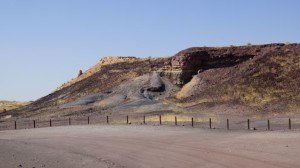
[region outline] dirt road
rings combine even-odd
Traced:
[[[28,130],[4,131],[0,131],[0,167],[3,168],[29,167],[27,168],[50,167],[64,167],[81,168],[86,167],[90,168],[99,167],[125,167],[134,168],[147,167],[151,168],[158,167],[186,168],[191,167],[200,167],[204,168],[213,167],[228,167],[232,168],[261,167],[265,168],[274,167],[300,167],[300,131],[280,131],[260,132],[242,131],[234,132],[222,130],[208,130],[178,127],[138,126],[109,126],[91,125],[89,126],[71,126],[33,129]]]

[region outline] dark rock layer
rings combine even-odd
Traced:
[[[297,48],[298,44],[291,44],[275,43],[277,44],[255,45],[242,46],[220,47],[221,48],[213,47],[195,47],[186,49],[180,52],[173,56],[171,61],[172,73],[169,75],[177,85],[183,85],[191,80],[192,76],[202,72],[208,69],[228,67],[234,66],[247,60],[251,59],[255,57],[263,56],[271,52],[278,51],[283,51],[287,49],[292,46]]]

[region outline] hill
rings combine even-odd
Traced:
[[[207,63],[203,60],[201,65],[196,67],[203,67],[197,75],[193,76],[190,82],[184,85],[181,91],[177,93],[176,97],[178,102],[185,107],[200,108],[196,106],[212,106],[216,107],[224,105],[233,107],[240,106],[247,107],[246,111],[250,109],[262,113],[266,112],[279,113],[284,113],[286,112],[295,113],[299,112],[300,102],[300,51],[300,44],[294,44],[288,45],[280,44],[274,44],[270,45],[249,46],[237,47],[231,47],[216,49],[195,48],[186,50],[178,54],[175,59],[187,53],[190,55],[207,51],[209,56]],[[216,59],[213,52],[219,52]],[[202,54],[199,54],[193,58],[200,58]],[[238,108],[233,111],[239,110],[243,112],[243,108]]]
[[[76,78],[64,84],[52,93],[26,106],[1,114],[1,116],[8,115],[25,118],[32,117],[37,118],[92,114],[113,114],[117,115],[131,113],[140,113],[144,114],[155,113],[187,113],[202,114],[206,113],[213,114],[251,115],[262,114],[298,114],[300,106],[300,77],[300,44],[280,44],[273,44],[220,47],[195,47],[184,50],[168,58],[148,58],[124,57],[110,57],[101,59],[97,64]]]
[[[61,86],[55,91],[46,96],[39,99],[32,103],[27,106],[8,112],[8,114],[19,117],[47,116],[57,116],[73,114],[74,112],[83,113],[83,111],[90,108],[85,106],[74,108],[62,108],[68,103],[75,101],[79,98],[87,96],[93,98],[94,100],[97,96],[101,98],[101,94],[108,95],[112,92],[111,90],[122,83],[129,81],[145,74],[148,74],[156,71],[160,68],[164,66],[164,64],[170,58],[147,58],[143,59],[132,57],[107,57],[102,59],[94,66],[76,78],[66,83]],[[84,105],[92,103],[86,102]]]

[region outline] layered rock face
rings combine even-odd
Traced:
[[[210,107],[222,105],[231,106],[240,106],[247,107],[247,111],[252,110],[260,112],[285,113],[285,112],[294,113],[298,113],[300,106],[300,56],[300,44],[271,44],[269,45],[238,47],[234,50],[230,52],[235,57],[230,57],[226,63],[223,62],[224,66],[218,64],[223,57],[218,57],[215,65],[214,61],[208,62],[203,61],[199,65],[195,58],[190,62],[180,62],[179,67],[182,71],[189,70],[196,72],[198,67],[200,70],[199,74],[193,76],[192,80],[185,84],[182,88],[176,95],[179,102],[191,107],[196,109],[209,105]],[[239,61],[239,58],[247,58],[249,54],[251,58]],[[214,55],[209,55],[209,60],[214,60]],[[190,59],[194,57],[189,57],[193,51],[185,55]],[[238,108],[241,112],[244,108]],[[184,74],[180,74],[185,77]]]
[[[206,70],[210,69],[228,67],[234,66],[247,60],[251,59],[255,57],[259,57],[271,52],[285,50],[288,46],[297,45],[295,44],[289,44],[289,45],[278,43],[280,44],[253,45],[243,46],[234,47],[236,46],[226,47],[199,47],[189,48],[180,52],[173,57],[171,61],[171,73],[166,73],[173,80],[176,85],[182,86],[191,80],[193,76]]]

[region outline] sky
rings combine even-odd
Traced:
[[[80,69],[85,70],[98,62],[100,58],[107,56],[127,56],[148,57],[171,56],[188,47],[203,46],[220,46],[271,43],[280,42],[300,42],[300,0],[253,0],[249,1],[241,0],[105,0],[19,0],[0,0],[0,100],[7,100],[28,101],[35,100],[50,93],[62,84],[75,77]]]

